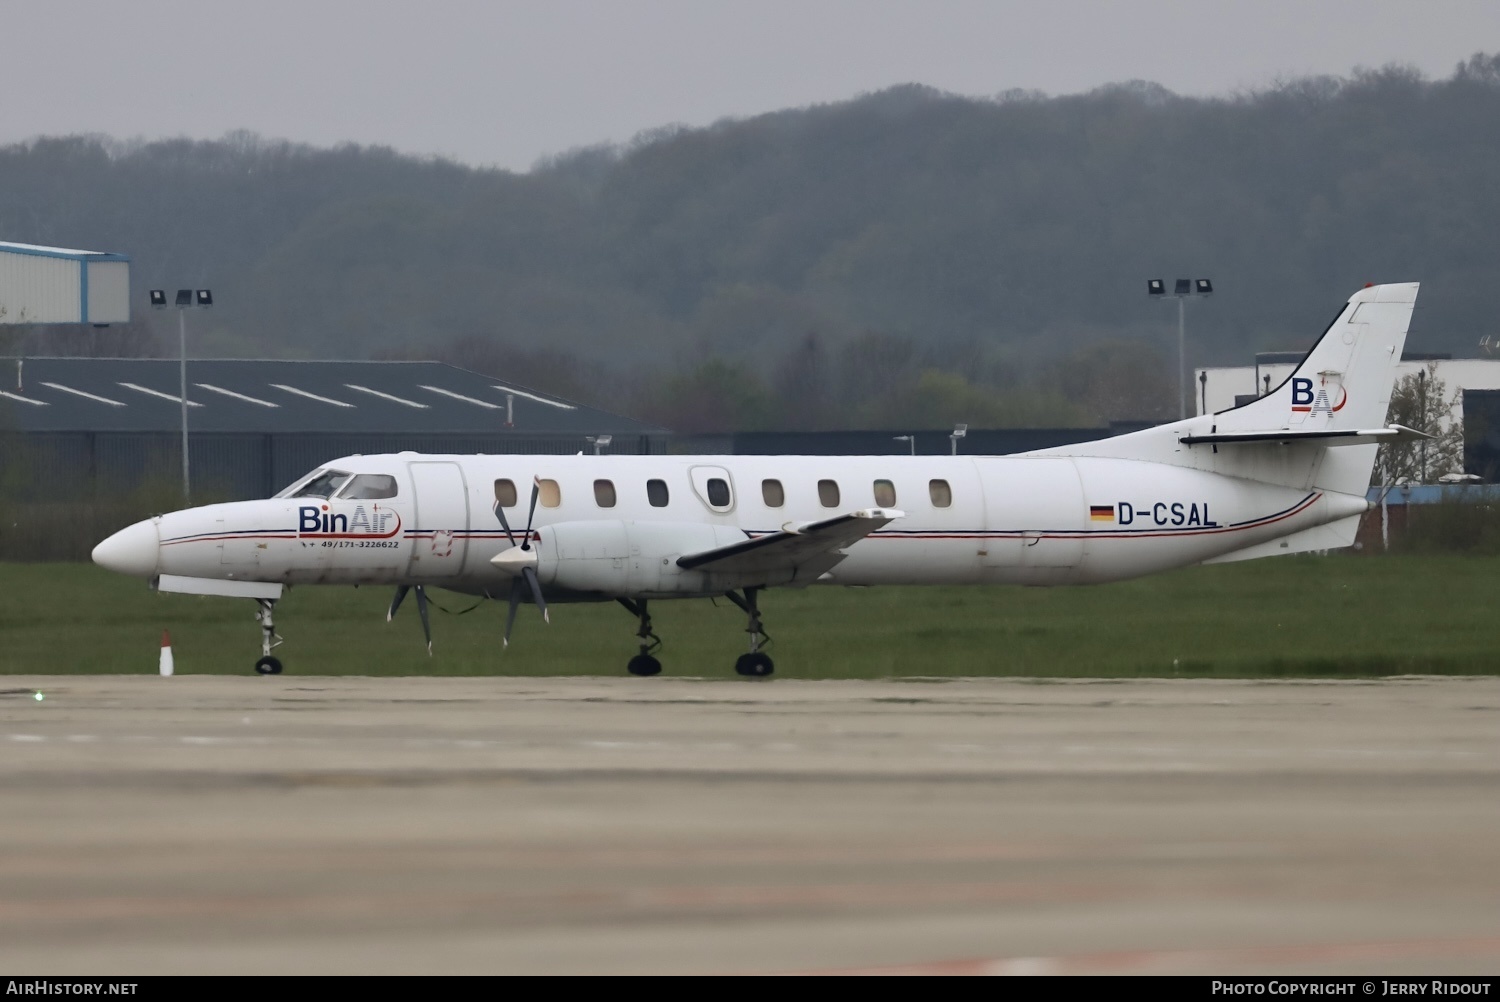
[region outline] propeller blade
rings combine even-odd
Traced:
[[[508,648],[509,640],[518,610],[523,599],[525,586],[519,577],[512,582],[509,598],[509,607],[503,641],[505,647]]]
[[[507,521],[503,508],[498,498],[493,505],[494,513],[507,534],[508,539],[512,546],[516,545],[513,532]]]
[[[527,566],[522,569],[522,576],[529,588],[535,603],[541,611],[544,621],[550,624],[550,618],[546,604],[543,597],[538,577],[534,568]]]
[[[521,545],[523,550],[530,550],[531,529],[539,496],[540,480],[534,476],[527,522],[524,540]]]
[[[387,623],[391,622],[393,618],[403,601],[410,587],[403,585],[399,585],[396,589],[393,600],[388,610],[387,617]]]
[[[426,641],[427,652],[431,657],[432,651],[432,638],[429,617],[427,600],[424,586],[419,585],[415,587],[417,606]]]

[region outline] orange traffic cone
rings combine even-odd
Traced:
[[[174,659],[169,632],[164,629],[161,644],[159,674],[164,677],[172,676],[174,671]]]

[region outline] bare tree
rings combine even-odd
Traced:
[[[1403,378],[1394,387],[1388,413],[1388,423],[1399,424],[1435,436],[1430,439],[1394,443],[1382,445],[1377,456],[1372,483],[1388,485],[1401,482],[1428,483],[1449,472],[1461,471],[1463,463],[1463,429],[1461,423],[1450,420],[1462,390],[1457,390],[1450,396],[1444,381],[1437,376],[1436,362]]]

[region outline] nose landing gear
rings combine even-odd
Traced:
[[[757,603],[759,588],[746,587],[743,598],[731,590],[725,595],[748,615],[748,623],[746,632],[750,634],[750,652],[737,658],[735,669],[738,674],[749,677],[767,677],[774,672],[774,663],[771,658],[760,650],[762,644],[770,641],[769,635],[764,633]]]
[[[660,661],[652,654],[662,646],[661,639],[654,634],[646,600],[642,598],[639,602],[621,597],[618,602],[640,621],[637,636],[640,640],[639,653],[630,660],[627,665],[628,672],[637,676],[655,676],[663,670]]]
[[[255,664],[255,671],[262,675],[274,675],[282,673],[283,667],[281,661],[270,653],[283,643],[283,638],[276,634],[273,621],[274,599],[257,599],[258,609],[254,617],[261,626],[262,636],[262,656]]]

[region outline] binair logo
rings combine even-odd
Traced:
[[[385,539],[394,537],[401,531],[401,519],[397,512],[374,505],[368,510],[364,504],[357,504],[351,511],[331,512],[328,504],[320,506],[299,506],[298,538],[349,539]]]
[[[1336,404],[1331,403],[1325,380],[1314,390],[1313,380],[1305,377],[1295,377],[1291,380],[1292,392],[1292,412],[1312,415],[1323,414],[1330,416],[1343,408],[1347,402],[1347,392],[1342,386],[1338,387],[1339,391],[1339,398]]]

